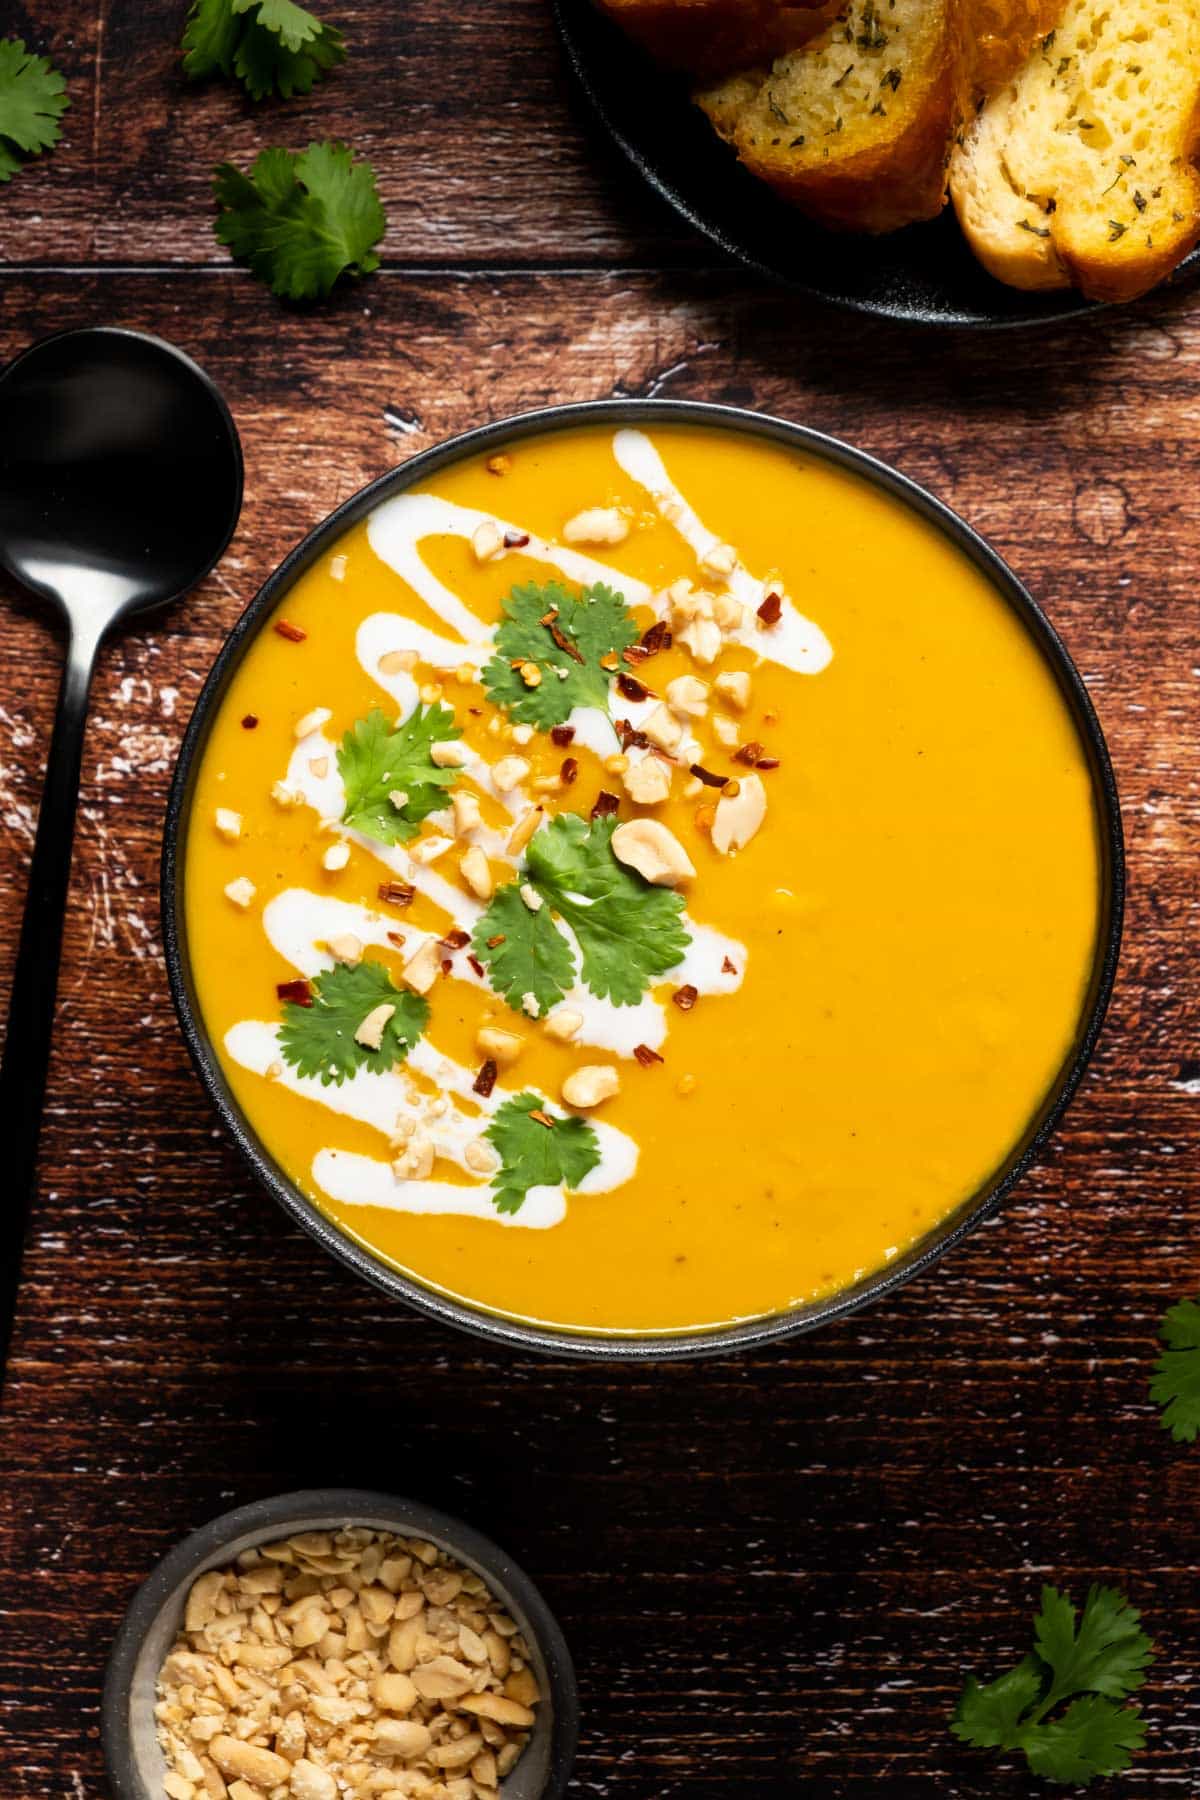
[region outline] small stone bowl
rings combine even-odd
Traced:
[[[578,1735],[578,1693],[572,1660],[561,1631],[534,1584],[497,1545],[467,1525],[422,1503],[367,1491],[320,1488],[272,1497],[223,1514],[188,1537],[163,1559],[136,1593],[116,1636],[107,1671],[102,1702],[102,1740],[113,1800],[164,1800],[165,1760],[158,1744],[154,1714],[157,1674],[180,1629],[187,1595],[195,1579],[206,1570],[229,1563],[244,1550],[297,1532],[364,1526],[429,1540],[478,1574],[514,1618],[530,1646],[534,1671],[544,1696],[528,1746],[500,1789],[503,1800],[561,1800],[573,1765]]]

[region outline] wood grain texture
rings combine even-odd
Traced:
[[[225,1505],[326,1480],[406,1490],[472,1518],[513,1550],[557,1609],[580,1664],[585,1722],[575,1793],[635,1800],[896,1796],[1027,1797],[1024,1775],[957,1749],[944,1727],[966,1669],[995,1673],[1024,1646],[1039,1582],[1117,1579],[1146,1611],[1161,1652],[1147,1690],[1152,1745],[1119,1791],[1135,1800],[1200,1794],[1200,1463],[1165,1437],[1145,1396],[1157,1320],[1171,1299],[1200,1288],[1200,1055],[1196,1043],[1200,747],[1195,593],[1200,327],[1179,298],[1035,336],[930,338],[812,312],[731,272],[704,272],[671,242],[654,270],[652,214],[603,160],[590,165],[560,89],[549,30],[535,0],[454,10],[363,0],[336,10],[384,74],[351,65],[324,96],[260,118],[223,91],[185,100],[171,84],[172,5],[28,8],[17,23],[80,71],[70,145],[0,199],[0,239],[10,263],[58,263],[0,276],[0,356],[53,328],[108,319],[160,331],[196,355],[227,391],[247,450],[246,509],[229,556],[185,608],[104,652],[91,722],[39,1195],[0,1440],[0,1783],[4,1800],[101,1800],[97,1693],[111,1632],[136,1583],[182,1533]],[[156,894],[161,815],[177,742],[218,644],[261,579],[302,533],[360,484],[452,431],[548,401],[650,392],[748,403],[833,431],[898,464],[983,529],[1045,604],[1083,670],[1110,736],[1130,847],[1131,903],[1121,979],[1100,1053],[1053,1149],[992,1224],[891,1303],[771,1354],[693,1367],[603,1371],[493,1354],[384,1302],[334,1266],[249,1183],[190,1072],[165,989]],[[196,169],[285,125],[298,142],[331,119],[386,161],[394,191],[392,267],[308,316],[279,309],[242,274],[215,267]],[[58,665],[52,628],[7,591],[0,610],[0,995],[6,993]],[[85,120],[100,36],[100,111]],[[562,268],[513,267],[552,246]],[[482,99],[462,110],[465,55]]]

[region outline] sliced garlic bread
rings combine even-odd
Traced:
[[[1093,299],[1132,300],[1163,279],[1200,238],[1200,177],[1193,163],[1200,140],[1200,0],[1068,0],[1056,29],[1036,46],[1016,74],[999,87],[968,130],[952,161],[951,192],[962,228],[979,260],[998,278],[1021,289],[1058,288],[1073,284]]]
[[[972,26],[975,37],[975,77],[978,90],[986,96],[1018,69],[1032,50],[1059,22],[1067,0],[971,0]]]
[[[700,78],[713,78],[783,52],[807,41],[833,9],[832,0],[599,0],[603,10],[664,64],[687,71]]]
[[[877,233],[936,215],[945,203],[947,158],[968,101],[970,77],[965,0],[848,0],[818,37],[802,49],[777,58],[768,71],[740,75],[697,94],[698,101],[749,170],[812,217],[831,227]]]

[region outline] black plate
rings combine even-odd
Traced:
[[[991,278],[971,254],[949,207],[938,219],[878,238],[831,233],[805,219],[741,167],[690,98],[686,81],[661,70],[587,0],[552,0],[570,66],[603,127],[650,186],[702,236],[751,269],[827,303],[914,323],[995,328],[1048,323],[1099,309],[1069,289],[1041,295],[1009,288]],[[1200,248],[1181,264],[1171,284],[1192,277],[1200,265]]]

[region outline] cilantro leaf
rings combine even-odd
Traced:
[[[431,745],[461,737],[452,710],[439,704],[418,709],[394,729],[378,706],[346,732],[336,757],[345,788],[344,822],[364,835],[384,844],[405,843],[416,835],[420,821],[447,804],[446,790],[457,781],[458,769],[436,767],[431,758]],[[399,809],[389,796],[400,791],[408,797]]]
[[[491,1179],[496,1211],[507,1214],[519,1211],[530,1189],[542,1186],[577,1188],[587,1174],[600,1163],[599,1143],[593,1127],[582,1118],[551,1113],[544,1097],[528,1090],[504,1103],[496,1112],[485,1134],[501,1157],[502,1169]],[[550,1128],[529,1116],[538,1110],[555,1121]]]
[[[379,961],[367,960],[354,967],[340,964],[311,981],[312,1003],[308,1006],[292,1001],[285,1002],[278,1039],[282,1057],[303,1076],[319,1076],[322,1085],[339,1084],[362,1068],[381,1074],[403,1061],[426,1027],[430,1009],[427,1001],[416,993],[395,988],[387,969]],[[383,1029],[379,1050],[372,1050],[356,1041],[355,1033],[375,1007],[385,1003],[396,1008]]]
[[[610,816],[589,823],[574,813],[555,816],[530,842],[527,853],[529,880],[552,909],[570,926],[580,947],[584,983],[596,996],[611,998],[616,1005],[636,1005],[653,980],[679,964],[691,940],[681,921],[684,897],[669,888],[652,885],[614,856],[610,843],[618,821]]]
[[[277,93],[285,98],[310,92],[315,80],[346,57],[340,33],[291,0],[193,0],[183,38],[184,72],[190,79],[204,79],[219,74],[240,80],[255,100]]]
[[[64,77],[46,57],[32,55],[20,38],[0,39],[0,183],[7,182],[23,165],[19,152],[32,157],[53,146],[60,137],[60,119],[69,104]]]
[[[1200,1433],[1200,1301],[1184,1300],[1171,1307],[1165,1315],[1159,1335],[1167,1347],[1157,1361],[1150,1389],[1151,1399],[1163,1408],[1161,1423],[1178,1442],[1193,1442]]]
[[[1051,1781],[1087,1785],[1097,1777],[1122,1772],[1145,1740],[1145,1726],[1139,1709],[1118,1704],[1142,1685],[1154,1648],[1140,1626],[1140,1615],[1114,1588],[1091,1587],[1080,1619],[1065,1595],[1047,1585],[1034,1626],[1037,1649],[1003,1677],[983,1687],[969,1677],[950,1726],[958,1738],[977,1747],[1024,1752],[1030,1771]]]
[[[313,143],[298,154],[276,146],[259,153],[248,176],[227,162],[214,170],[214,192],[219,211],[215,226],[216,238],[279,296],[299,301],[327,295],[343,272],[363,276],[377,268],[380,260],[371,247],[382,237],[387,224],[369,162],[354,162],[347,146],[337,142]]]
[[[616,656],[638,640],[639,629],[622,596],[603,584],[593,584],[574,597],[562,583],[517,584],[502,602],[502,618],[495,635],[496,654],[483,670],[483,682],[493,703],[502,706],[513,720],[546,730],[565,721],[575,706],[595,706],[606,710],[615,669],[602,667],[601,657]],[[543,675],[539,685],[530,688],[512,662],[534,662]]]
[[[500,888],[473,930],[472,947],[475,955],[487,968],[490,985],[517,1011],[523,1011],[523,997],[530,992],[538,1002],[539,1016],[544,1016],[575,982],[575,963],[569,943],[554,924],[547,906],[532,913],[522,900],[516,882]],[[488,943],[499,936],[500,944]]]

